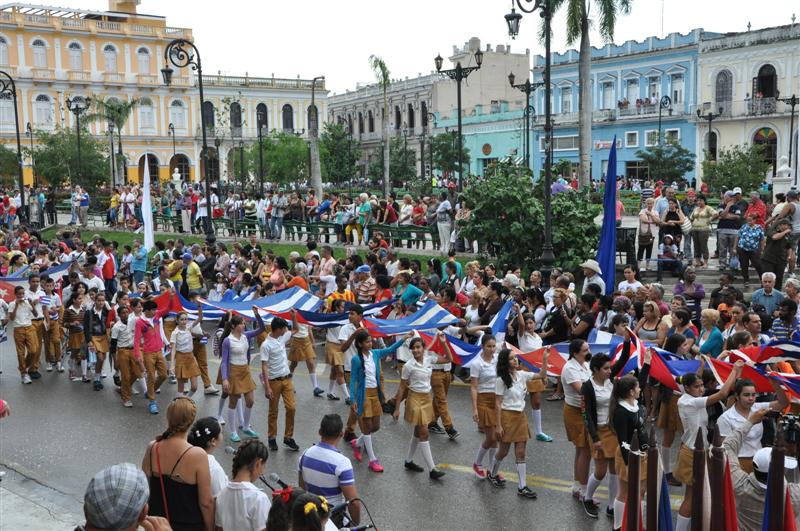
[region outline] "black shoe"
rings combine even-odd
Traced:
[[[121,385],[121,380],[120,376],[115,374],[113,377],[114,384],[116,387],[120,387]]]
[[[293,451],[298,451],[299,447],[293,438],[284,438],[283,443],[286,447]]]
[[[404,464],[405,469],[410,471],[417,472],[423,472],[424,470],[425,469],[412,461],[406,461]]]
[[[666,478],[668,485],[678,487],[682,486],[682,483],[674,477],[672,473],[667,473]]]
[[[445,472],[434,468],[429,473],[429,475],[430,479],[434,480],[438,480],[442,478],[445,474]]]
[[[593,518],[598,518],[599,510],[599,505],[595,504],[593,500],[589,499],[585,499],[583,502],[584,509],[587,515]]]
[[[101,387],[102,385],[99,380],[95,380],[93,383],[93,387],[94,391],[100,391],[102,387]]]
[[[455,440],[460,435],[458,431],[451,426],[451,427],[445,429],[445,431],[448,436],[450,440]]]
[[[607,506],[605,512],[607,517],[612,518],[614,517],[614,511],[613,507]]]
[[[30,371],[29,374],[30,378],[35,380],[41,378],[41,376],[40,372],[36,371]]]
[[[489,482],[492,486],[497,488],[501,488],[505,487],[505,480],[501,479],[499,476],[495,476],[489,473],[488,472],[486,477]]]
[[[519,488],[517,492],[518,496],[523,497],[529,499],[537,499],[537,494],[531,489],[526,485],[525,487]]]
[[[349,442],[356,438],[355,434],[352,432],[348,432],[346,431],[343,436],[344,440],[347,442]]]
[[[269,450],[273,452],[279,451],[278,450],[278,446],[276,440],[273,438],[269,438],[268,441]]]
[[[350,399],[349,397],[345,399],[345,403],[348,407],[349,406],[352,404],[351,399],[351,397]]]
[[[341,399],[337,396],[331,393],[329,393],[327,394],[327,398],[328,400],[337,401]]]
[[[433,423],[428,425],[428,428],[431,433],[442,434],[446,434],[446,431],[437,423]]]

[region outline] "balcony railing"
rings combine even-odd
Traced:
[[[186,30],[182,28],[170,27],[166,27],[164,32],[166,37],[174,38],[185,37]]]
[[[205,86],[220,86],[239,87],[244,86],[253,87],[276,88],[301,89],[311,90],[312,86],[312,80],[298,79],[266,78],[257,78],[240,76],[203,75],[203,82]],[[323,91],[325,87],[323,79],[316,82],[316,90]]]
[[[710,112],[717,114],[721,112],[721,119],[754,117],[765,116],[777,116],[789,114],[791,111],[791,106],[775,98],[749,98],[751,99],[722,102],[706,102],[692,108],[690,113],[692,118],[696,121],[704,119],[696,117],[696,111],[699,109],[702,115],[706,115]]]
[[[52,80],[54,77],[53,71],[49,69],[43,68],[32,68],[33,78],[35,79]]]
[[[152,75],[146,74],[138,74],[137,77],[138,83],[141,85],[156,85],[161,83],[159,76]]]
[[[118,22],[96,21],[96,28],[99,30],[109,32],[122,32],[122,25]]]
[[[70,18],[62,20],[62,27],[69,28],[77,28],[82,29],[86,27],[86,21],[83,19],[71,19]]]
[[[47,26],[51,25],[51,17],[46,15],[24,14],[24,20],[26,25],[42,25]]]
[[[112,73],[107,72],[103,73],[103,82],[110,83],[123,83],[124,79],[123,75],[119,73]]]
[[[155,32],[155,27],[138,24],[132,24],[130,27],[131,32],[136,34],[143,35],[153,35]]]
[[[68,79],[71,81],[91,81],[90,72],[79,71],[68,71]]]

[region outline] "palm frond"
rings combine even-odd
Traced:
[[[598,5],[599,15],[599,32],[604,41],[609,42],[613,42],[614,33],[617,16],[617,4],[616,0],[596,0]]]
[[[580,38],[582,33],[582,25],[584,17],[588,16],[588,10],[585,4],[589,0],[568,0],[567,6],[566,33],[566,43],[573,46]]]
[[[369,59],[369,63],[372,70],[379,85],[383,88],[387,88],[390,83],[390,72],[384,60],[380,57],[372,54]]]

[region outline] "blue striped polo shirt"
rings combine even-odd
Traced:
[[[342,504],[345,500],[340,487],[354,485],[354,475],[352,465],[349,459],[340,453],[336,447],[320,442],[306,450],[300,458],[297,471],[301,474],[306,486],[306,490],[317,495],[325,496],[330,504]]]

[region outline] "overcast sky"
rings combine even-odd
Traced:
[[[537,43],[535,29],[540,20],[537,13],[524,16],[519,37],[513,41],[508,37],[504,15],[510,11],[511,0],[283,0],[212,0],[189,0],[141,0],[140,13],[166,16],[168,25],[192,28],[207,73],[221,72],[233,75],[272,76],[289,78],[325,75],[330,90],[337,93],[354,88],[357,82],[371,82],[375,79],[367,63],[370,54],[382,55],[395,79],[432,71],[434,57],[439,53],[446,58],[455,44],[461,46],[472,36],[480,37],[483,45],[511,44],[513,50],[543,53],[543,47]],[[694,28],[720,32],[745,31],[749,21],[754,29],[791,23],[791,16],[796,11],[800,21],[800,4],[795,0],[774,0],[760,3],[742,0],[663,0],[663,33],[687,32]],[[614,42],[662,35],[662,0],[632,0],[632,12],[618,21]],[[53,0],[52,4],[66,7],[100,10],[108,9],[107,0]],[[566,49],[563,12],[554,17],[554,52]],[[603,45],[597,33],[592,32],[592,44]]]

